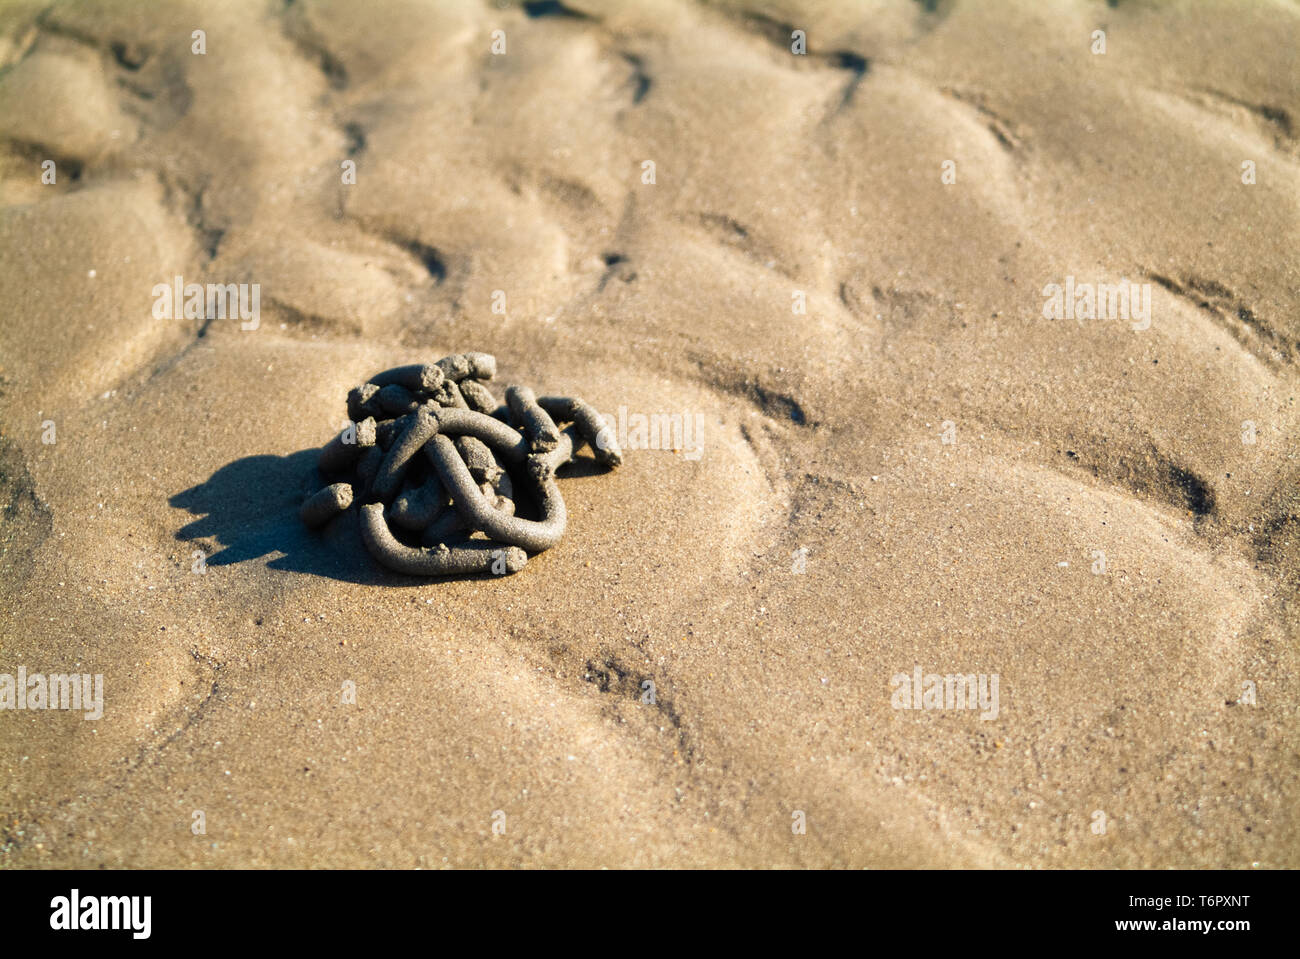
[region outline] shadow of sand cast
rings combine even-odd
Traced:
[[[430,583],[430,579],[393,573],[376,563],[363,546],[355,506],[320,530],[308,530],[299,518],[299,508],[306,497],[327,484],[316,468],[319,449],[304,449],[287,456],[263,455],[245,457],[220,468],[205,482],[170,497],[169,504],[199,517],[176,532],[176,540],[207,544],[214,540],[223,548],[206,556],[208,566],[221,567],[272,556],[266,564],[271,569],[315,575],[360,584],[415,585]],[[589,457],[578,457],[556,473],[560,480],[600,476],[608,471]],[[495,578],[487,574],[442,579]],[[521,515],[531,515],[526,506]]]
[[[356,583],[375,584],[419,581],[390,574],[376,564],[362,546],[356,513],[352,509],[318,532],[307,529],[298,517],[299,508],[306,496],[324,484],[314,467],[320,450],[308,448],[286,456],[264,455],[245,457],[221,467],[205,482],[170,497],[169,504],[199,517],[176,532],[176,540],[215,542],[223,547],[206,557],[208,566],[226,566],[271,556],[266,565],[272,569],[310,574]]]

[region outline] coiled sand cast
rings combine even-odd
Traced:
[[[348,394],[349,425],[322,449],[318,468],[331,483],[307,499],[299,514],[308,527],[322,527],[358,503],[362,538],[367,549],[383,566],[406,575],[433,576],[485,573],[502,575],[522,570],[529,554],[544,551],[557,543],[565,531],[568,514],[554,474],[586,443],[599,464],[612,468],[622,465],[622,454],[611,431],[593,408],[579,398],[537,397],[527,387],[507,386],[503,405],[485,384],[495,376],[496,362],[491,355],[472,352],[445,357],[434,364],[402,366],[382,372]],[[536,519],[516,515],[516,502],[526,503]]]

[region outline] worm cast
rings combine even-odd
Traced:
[[[468,364],[470,371],[470,376],[477,380],[492,380],[496,374],[496,362],[495,357],[489,354],[480,352],[468,352],[463,355]]]
[[[448,506],[448,498],[437,476],[431,476],[423,483],[413,488],[409,487],[396,498],[389,510],[389,518],[396,524],[407,530],[422,531],[431,525]]]
[[[530,471],[539,488],[539,499],[543,519],[535,521],[505,515],[486,499],[448,437],[438,434],[432,440],[434,462],[440,478],[467,527],[484,532],[489,538],[520,547],[531,552],[542,552],[554,545],[562,536],[567,524],[567,513],[551,472],[544,467],[537,469],[530,458]]]
[[[448,380],[460,381],[470,377],[480,380],[488,380],[494,378],[496,371],[496,361],[492,355],[479,352],[467,352],[469,353],[451,355],[438,361],[437,365]]]
[[[581,399],[554,397],[543,397],[538,399],[538,404],[557,422],[572,422],[577,427],[579,435],[590,447],[597,462],[603,465],[616,468],[622,464],[623,456],[613,430],[593,407]]]
[[[476,532],[482,532],[468,525],[462,515],[453,506],[449,505],[422,531],[421,543],[426,546],[433,546],[440,542],[447,542],[467,538]],[[514,515],[514,503],[505,497],[497,495],[490,483],[483,483],[478,487],[486,500],[508,516]]]
[[[375,497],[386,502],[390,501],[399,491],[405,470],[411,459],[438,431],[438,422],[422,408],[407,418],[407,425],[386,454],[372,485],[372,492]]]
[[[525,467],[540,468],[552,475],[562,466],[571,461],[574,453],[581,445],[581,439],[577,434],[575,426],[571,424],[560,431],[560,439],[555,449],[549,452],[529,454]]]
[[[367,417],[342,431],[323,448],[318,459],[318,466],[323,472],[330,473],[342,472],[351,468],[367,449],[376,446],[376,424],[373,418]],[[355,442],[351,443],[343,442],[350,433],[354,433]]]
[[[377,420],[385,417],[377,399],[379,388],[373,384],[367,383],[350,390],[347,400],[348,416],[352,421],[357,422],[367,417],[372,417]]]
[[[423,364],[414,364],[406,366],[392,368],[371,378],[369,382],[381,388],[391,385],[397,385],[415,393],[434,393],[443,385],[444,379],[443,371],[435,365]]]
[[[467,358],[462,354],[454,354],[438,360],[436,364],[443,374],[446,380],[457,381],[470,376],[470,364]]]
[[[495,492],[506,499],[513,500],[514,496],[513,483],[508,472],[502,469],[500,473],[493,485]]]
[[[393,571],[410,575],[428,576],[460,575],[492,572],[493,561],[499,556],[505,560],[504,567],[506,573],[516,573],[527,564],[527,555],[521,548],[484,541],[469,541],[453,546],[442,544],[429,548],[408,547],[397,541],[385,523],[382,504],[371,503],[361,509],[361,531],[364,544],[375,559]]]
[[[440,409],[434,413],[438,422],[438,433],[450,436],[473,436],[487,445],[508,468],[522,468],[526,458],[530,451],[524,437],[508,425],[495,418],[468,410]]]
[[[427,547],[433,547],[440,543],[468,538],[473,531],[466,529],[464,518],[453,508],[449,508],[437,516],[435,520],[422,531],[421,544]]]
[[[414,411],[419,404],[414,394],[403,386],[392,383],[381,388],[376,397],[377,401],[383,412],[389,416],[399,416]]]
[[[469,409],[468,404],[464,398],[458,383],[452,380],[447,380],[439,390],[433,396],[434,401],[439,407],[452,408]]]
[[[469,409],[482,413],[490,415],[496,410],[499,405],[498,400],[486,386],[474,379],[465,379],[459,385],[459,390]]]
[[[353,502],[353,489],[348,483],[336,483],[322,489],[305,501],[300,510],[300,518],[310,528],[319,528],[347,510]]]
[[[554,450],[559,442],[559,431],[551,417],[538,405],[536,397],[532,390],[527,387],[512,385],[506,389],[506,400],[513,417],[521,426],[532,450],[538,452],[548,452]]]
[[[375,478],[384,459],[384,452],[380,447],[376,446],[368,449],[357,462],[356,473],[359,485],[356,491],[363,498],[368,498]]]
[[[323,447],[318,460],[321,472],[353,481],[335,483],[309,497],[299,512],[305,524],[316,529],[359,503],[362,543],[381,564],[398,572],[423,576],[515,572],[524,567],[529,552],[540,552],[558,543],[567,525],[567,513],[555,473],[584,444],[590,444],[598,463],[617,467],[623,458],[611,431],[593,407],[576,397],[538,397],[527,387],[508,386],[503,405],[483,382],[496,376],[496,361],[490,354],[470,352],[445,357],[434,364],[414,364],[385,370],[349,392],[347,406],[354,424]],[[517,495],[537,509],[538,520],[516,515]],[[408,542],[417,536],[422,547],[407,546],[394,531]]]
[[[454,446],[463,459],[475,481],[481,484],[485,482],[491,483],[494,489],[499,478],[504,472],[489,447],[480,440],[472,436],[457,436],[454,441]]]
[[[376,445],[385,451],[391,448],[392,444],[407,426],[407,416],[393,419],[386,419],[376,423]]]

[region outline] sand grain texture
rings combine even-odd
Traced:
[[[561,6],[394,0],[135,4],[102,0],[0,8],[0,670],[103,673],[106,716],[0,711],[0,866],[1260,866],[1300,866],[1297,385],[1300,356],[1300,7],[1288,2],[712,3],[568,0]],[[375,371],[470,349],[498,357],[497,397],[511,381],[613,412],[700,414],[702,454],[630,449],[623,467],[563,479],[570,526],[562,542],[507,580],[420,581],[385,573],[361,550],[355,514],[313,534],[297,518],[319,446],[340,429],[346,392]],[[1043,286],[1065,279],[1151,283],[1152,324],[1043,319]],[[891,676],[924,670],[1000,675],[1000,716],[891,709]],[[155,319],[151,289],[179,274],[194,282],[261,284],[260,328],[229,319]],[[790,30],[807,31],[808,56],[790,54]],[[40,184],[41,160],[56,160],[58,183]],[[1256,683],[1259,705],[1240,705],[1243,681]]]

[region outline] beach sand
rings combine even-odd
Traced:
[[[102,674],[105,712],[0,710],[0,867],[1297,867],[1300,863],[1298,387],[1300,383],[1300,6],[1276,2],[621,2],[98,2],[0,6],[0,672]],[[471,349],[496,355],[498,381],[586,399],[612,417],[678,416],[700,429],[691,448],[631,449],[623,468],[562,479],[571,522],[562,542],[512,577],[422,581],[386,573],[362,550],[355,515],[313,534],[297,520],[319,447],[344,423],[346,391],[380,369]],[[183,282],[258,285],[259,323],[156,315],[154,287]],[[1149,318],[1044,316],[1048,286],[1120,283],[1149,291]],[[915,672],[998,677],[998,709],[895,709]]]

